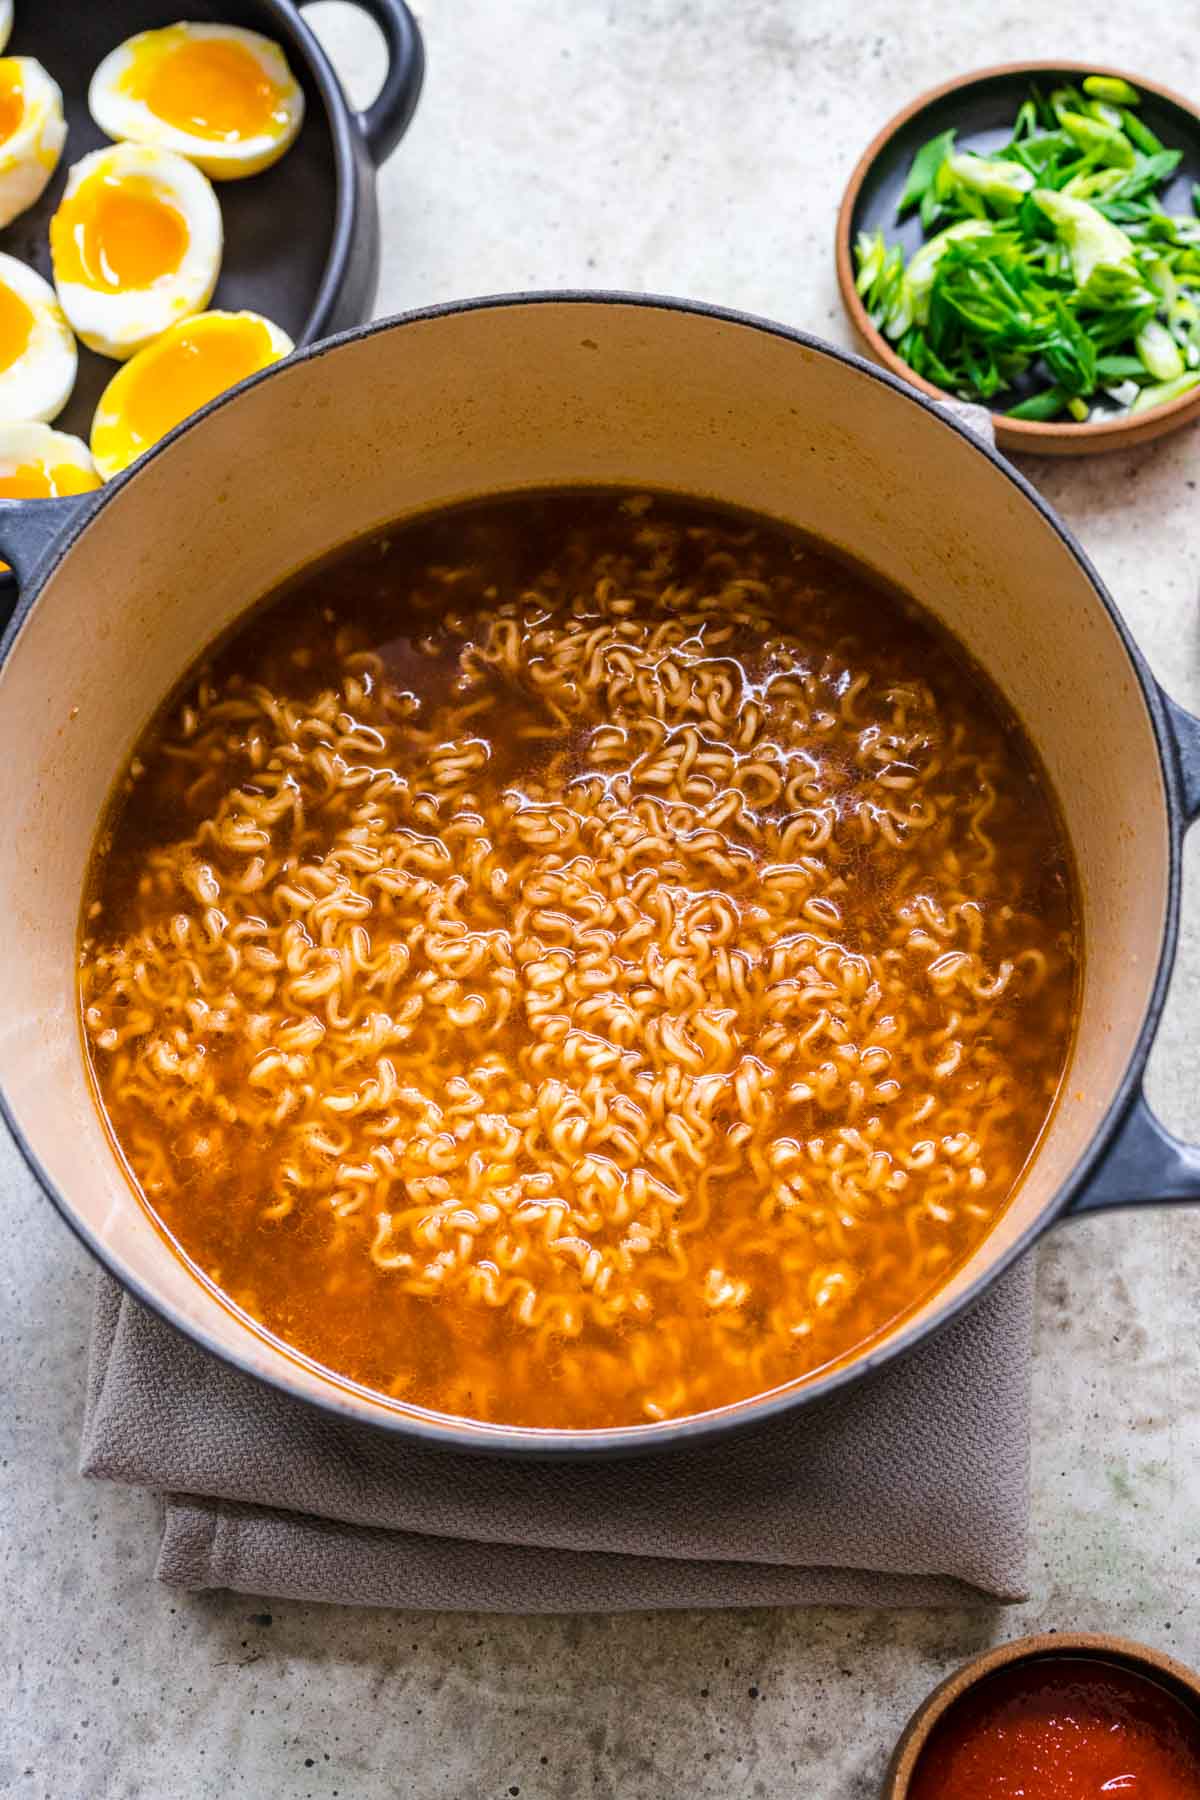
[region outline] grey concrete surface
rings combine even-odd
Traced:
[[[948,1615],[794,1612],[524,1620],[350,1612],[226,1596],[189,1599],[151,1581],[156,1519],[149,1498],[81,1483],[75,1473],[90,1285],[86,1260],[28,1183],[8,1183],[18,1199],[4,1223],[0,1452],[0,1793],[45,1800],[204,1800],[240,1796],[359,1800],[557,1800],[577,1796],[646,1800],[868,1800],[906,1712],[952,1665],[987,1643],[1039,1627],[1116,1628],[1200,1661],[1200,1217],[1184,1211],[1110,1217],[1058,1230],[1041,1251],[1035,1406],[1033,1599],[1015,1611]],[[431,72],[421,114],[382,183],[385,242],[381,311],[480,292],[580,284],[661,290],[724,301],[844,338],[829,253],[832,213],[863,142],[909,95],[959,69],[1032,55],[1092,55],[1200,94],[1200,37],[1188,8],[1163,0],[1101,10],[1090,0],[974,0],[904,7],[871,0],[424,0]],[[1179,698],[1200,710],[1199,438],[1195,430],[1135,453],[1073,465],[1030,464],[1027,471],[1082,537],[1158,673]],[[1174,1128],[1200,1136],[1200,843],[1191,846],[1183,954],[1152,1070],[1151,1096]],[[356,96],[367,99],[378,67],[375,29],[349,7],[312,10]]]

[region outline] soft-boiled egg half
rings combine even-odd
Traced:
[[[51,287],[32,269],[11,256],[0,254],[0,423],[51,420],[64,408],[74,385],[77,368],[76,342]]]
[[[79,338],[95,351],[124,361],[173,324],[205,307],[212,294],[220,269],[223,238],[220,208],[211,185],[197,167],[168,151],[131,143],[122,143],[91,153],[71,168],[62,201],[49,226],[54,278],[62,308]]]
[[[187,320],[171,328],[117,372],[100,398],[91,427],[91,450],[97,468],[106,481],[121,471],[176,425],[230,387],[287,356],[294,347],[290,338],[269,320],[250,312],[231,313],[212,311]]]
[[[0,425],[0,498],[56,497],[86,492],[98,488],[101,484],[88,449],[79,438],[55,430],[45,423],[15,423]]]
[[[58,163],[66,135],[61,89],[39,62],[31,57],[0,57],[0,226],[7,225],[41,196]]]
[[[6,47],[11,33],[13,21],[13,0],[0,0],[0,52]]]
[[[161,146],[189,158],[214,179],[231,179],[255,174],[280,158],[295,140],[304,116],[304,97],[279,46],[256,32],[228,25],[184,22],[138,34],[111,52],[97,68],[89,89],[89,108],[98,126],[111,137]]]
[[[97,489],[101,484],[87,447],[76,437],[56,431],[46,423],[0,424],[0,499],[50,498],[82,493]],[[10,564],[0,560],[0,572],[9,572]]]

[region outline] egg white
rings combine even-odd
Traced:
[[[10,38],[13,21],[13,0],[0,0],[0,53],[4,50]]]
[[[0,478],[21,468],[36,465],[55,469],[68,464],[92,479],[87,486],[96,487],[100,485],[100,479],[87,446],[78,437],[55,430],[45,423],[20,423],[0,424]]]
[[[0,373],[0,423],[52,420],[62,410],[71,394],[76,378],[77,351],[74,337],[51,286],[31,268],[10,256],[0,253],[0,283],[8,287],[31,309],[33,320],[29,340],[21,354]]]
[[[95,123],[111,138],[161,146],[188,158],[214,180],[241,178],[259,172],[278,160],[294,143],[304,117],[304,97],[279,46],[261,34],[232,25],[182,22],[163,29],[195,41],[218,38],[237,43],[252,55],[280,93],[281,124],[270,131],[226,142],[196,135],[157,116],[144,101],[124,91],[123,82],[135,62],[139,47],[162,34],[158,31],[142,32],[118,46],[98,65],[89,87],[88,104]]]
[[[22,117],[15,131],[0,146],[0,227],[6,226],[40,197],[57,166],[67,134],[60,87],[37,60],[26,56],[9,59],[20,66],[22,97]]]
[[[70,169],[63,199],[68,202],[91,176],[138,177],[148,182],[183,216],[189,239],[179,267],[146,287],[107,291],[61,277],[56,266],[55,282],[62,309],[78,337],[92,350],[119,360],[127,359],[173,324],[205,308],[220,274],[223,243],[222,217],[216,195],[205,175],[185,159],[163,149],[131,143],[121,143],[89,154]]]

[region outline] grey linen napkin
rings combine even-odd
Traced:
[[[177,1586],[355,1604],[526,1613],[768,1605],[958,1606],[1022,1598],[1028,1509],[1028,1426],[1033,1274],[1027,1258],[967,1314],[905,1359],[831,1400],[726,1443],[649,1459],[574,1465],[467,1457],[404,1444],[374,1428],[351,1425],[269,1389],[200,1350],[99,1275],[81,1465],[83,1474],[159,1490],[165,1499],[158,1577]]]

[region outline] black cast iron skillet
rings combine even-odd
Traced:
[[[221,275],[211,305],[217,309],[257,311],[276,322],[300,346],[364,321],[373,309],[379,269],[379,227],[374,175],[404,135],[418,101],[424,70],[423,40],[404,0],[353,0],[381,26],[387,47],[388,69],[379,96],[363,114],[352,109],[321,45],[291,0],[89,0],[84,5],[28,0],[18,6],[7,54],[33,56],[62,88],[68,133],[59,167],[40,200],[0,233],[0,250],[32,266],[51,281],[48,229],[72,163],[110,142],[87,112],[87,89],[94,70],[108,52],[133,34],[179,20],[229,23],[258,31],[281,45],[306,97],[305,119],[297,141],[281,160],[260,175],[215,184],[224,222],[225,244]],[[78,383],[56,427],[88,440],[95,404],[119,365],[79,345]]]

